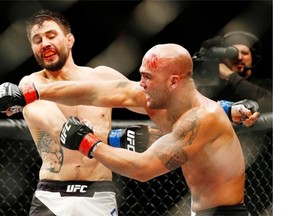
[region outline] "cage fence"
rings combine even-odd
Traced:
[[[41,159],[34,144],[27,127],[24,121],[20,120],[1,120],[0,125],[0,191],[0,215],[10,216],[14,215],[21,216],[29,215],[29,210],[32,197],[38,181],[38,176],[41,163]],[[118,210],[120,216],[159,216],[184,216],[191,215],[190,204],[191,206],[191,197],[180,168],[172,172],[158,177],[144,183],[113,173],[113,180],[115,184],[117,193]],[[257,133],[246,133],[238,134],[244,154],[246,163],[246,175],[245,202],[251,215],[260,215],[267,216],[272,215],[272,142],[272,131],[262,131]],[[118,122],[118,126],[122,124]]]

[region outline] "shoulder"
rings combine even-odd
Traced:
[[[40,71],[32,73],[29,75],[25,75],[27,76],[22,77],[19,83],[19,85],[22,85],[29,82],[40,83],[48,82],[47,81],[47,79],[45,75],[44,71]]]
[[[213,102],[208,105],[203,106],[195,107],[189,110],[181,116],[177,122],[178,125],[185,125],[192,128],[195,128],[199,129],[199,132],[202,131],[205,137],[208,133],[211,134],[211,132],[215,133],[220,130],[221,126],[226,124],[230,124],[229,120],[222,108],[215,102]]]
[[[124,80],[128,80],[125,75],[124,75],[118,71],[110,67],[106,66],[98,66],[94,68],[87,68],[87,72],[88,70],[90,72],[92,77],[97,77],[97,79],[104,80],[117,80],[119,79]]]
[[[189,120],[193,119],[197,119],[203,121],[207,121],[212,122],[210,121],[215,121],[218,116],[223,114],[221,111],[219,104],[216,103],[218,102],[212,101],[211,101],[206,104],[199,106],[194,107],[189,110],[185,113],[183,114],[181,118]]]

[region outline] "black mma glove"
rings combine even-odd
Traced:
[[[110,146],[123,148],[131,151],[138,152],[142,152],[146,150],[149,142],[149,135],[148,126],[144,125],[131,125],[123,129],[114,129],[109,132],[108,137],[108,143]]]
[[[219,102],[222,107],[231,121],[232,121],[231,110],[232,109],[237,110],[241,110],[242,105],[243,106],[250,110],[252,114],[257,111],[258,111],[259,107],[258,103],[257,102],[252,100],[245,99],[237,102],[233,102],[224,100],[220,100]],[[245,120],[247,116],[245,115],[243,115],[241,119],[241,122]]]
[[[94,136],[93,130],[83,123],[81,123],[79,119],[77,117],[71,116],[65,123],[62,128],[60,135],[60,143],[65,147],[72,150],[78,150],[85,155],[90,158],[93,158],[93,147],[95,147],[98,143],[102,142],[95,134]]]
[[[14,113],[21,111],[22,111],[22,107],[34,101],[39,99],[38,91],[33,83],[28,83],[20,87],[12,83],[6,82],[0,85],[0,112],[4,112],[8,109]]]

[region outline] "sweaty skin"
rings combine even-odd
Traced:
[[[192,75],[192,69],[193,65],[191,57],[187,50],[177,44],[166,44],[153,47],[145,54],[140,68],[141,82],[125,81],[111,81],[94,83],[87,81],[83,83],[77,82],[61,82],[50,85],[39,85],[38,89],[41,99],[52,100],[69,105],[79,104],[100,106],[123,107],[143,107],[152,120],[165,135],[158,139],[143,153],[130,152],[123,149],[116,149],[102,143],[94,150],[94,158],[100,161],[113,171],[122,175],[142,181],[146,181],[181,167],[184,177],[192,195],[192,208],[194,212],[222,205],[231,205],[243,203],[244,198],[245,167],[243,154],[239,141],[227,116],[218,103],[207,98],[197,91]]]

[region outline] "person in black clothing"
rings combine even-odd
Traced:
[[[259,105],[259,111],[261,114],[257,124],[252,126],[257,129],[272,128],[272,103],[273,99],[272,94],[272,80],[267,78],[266,79],[255,76],[256,67],[261,59],[260,53],[261,41],[253,34],[243,31],[232,31],[222,36],[216,36],[203,42],[199,52],[196,53],[193,58],[195,62],[195,73],[193,74],[194,78],[197,82],[199,91],[206,96],[214,100],[219,101],[223,100],[228,101],[234,101],[247,99],[256,101]]]
[[[254,35],[250,33],[242,31],[232,31],[223,36],[223,43],[224,47],[232,46],[238,49],[238,57],[235,61],[231,61],[228,59],[224,59],[223,63],[219,63],[219,76],[224,82],[224,88],[220,91],[216,97],[219,99],[234,100],[240,100],[245,98],[257,101],[259,105],[259,111],[262,113],[272,112],[272,80],[266,79],[260,79],[253,75],[253,70],[257,65],[261,58],[259,54],[260,50],[261,43],[258,38]]]

